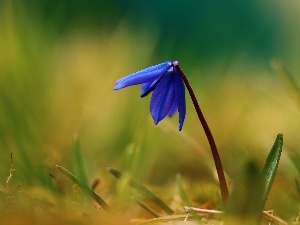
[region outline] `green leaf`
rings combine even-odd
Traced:
[[[161,208],[167,213],[169,214],[169,215],[173,213],[173,210],[165,203],[158,197],[152,192],[144,186],[135,181],[131,179],[128,182],[131,187],[135,189],[143,195],[148,199],[151,200],[157,205]],[[121,172],[113,168],[110,168],[110,167],[106,169],[114,176],[119,179],[123,176]]]
[[[226,206],[226,215],[225,219],[224,224],[239,224],[258,224],[261,218],[261,211],[262,211],[272,186],[277,170],[282,149],[283,141],[283,134],[278,134],[276,138],[275,142],[267,158],[261,171],[258,170],[258,168],[253,160],[249,161],[245,166],[244,170],[242,170],[241,176],[237,177],[233,185],[232,192]]]
[[[83,191],[85,193],[95,200],[99,205],[103,207],[103,209],[108,210],[110,209],[109,205],[95,192],[91,189],[85,184],[79,180],[78,180],[76,176],[72,174],[72,173],[65,168],[59,165],[56,165],[57,170],[67,177],[80,187]]]
[[[276,138],[275,142],[268,156],[260,173],[262,177],[264,184],[263,204],[265,204],[272,186],[277,170],[282,150],[283,142],[283,136],[282,134],[278,134]]]
[[[245,165],[245,167],[241,169],[237,177],[234,181],[230,197],[226,205],[226,214],[224,220],[224,224],[238,224],[237,221],[241,224],[257,224],[260,219],[263,206],[263,196],[264,184],[262,179],[257,165],[254,160],[249,160]]]

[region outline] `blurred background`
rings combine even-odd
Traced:
[[[218,1],[140,1],[118,0],[107,1],[81,0],[66,1],[56,0],[25,1],[2,0],[0,4],[0,153],[1,159],[0,176],[3,189],[10,170],[10,154],[12,152],[15,170],[13,182],[29,190],[36,188],[55,193],[55,183],[48,173],[57,175],[55,165],[60,164],[76,173],[76,157],[73,152],[74,144],[79,143],[88,183],[96,179],[101,179],[99,192],[110,193],[114,180],[106,171],[106,167],[116,167],[142,183],[155,186],[162,194],[165,187],[171,187],[177,173],[181,173],[195,204],[201,204],[219,195],[217,182],[210,150],[205,136],[187,93],[187,113],[183,131],[177,131],[178,114],[161,122],[155,127],[149,112],[150,97],[139,99],[139,86],[117,91],[112,90],[116,80],[135,71],[169,60],[178,60],[189,79],[217,143],[226,172],[230,180],[236,177],[247,160],[254,159],[261,167],[274,142],[276,135],[281,132],[284,136],[284,147],[278,173],[266,208],[274,209],[285,218],[290,218],[298,213],[299,201],[294,181],[299,175],[289,156],[299,152],[300,107],[299,102],[300,40],[300,2],[295,0],[240,1],[236,0]],[[283,65],[289,70],[290,76],[280,69]]]

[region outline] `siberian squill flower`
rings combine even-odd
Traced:
[[[113,89],[116,90],[130,86],[135,85],[141,84],[142,91],[140,96],[143,97],[147,96],[151,92],[153,92],[150,104],[150,111],[155,124],[157,124],[168,115],[170,117],[174,115],[178,110],[179,114],[179,130],[181,130],[183,125],[186,113],[185,92],[185,88],[184,83],[181,76],[176,67],[178,64],[177,60],[174,62],[168,61],[142,70],[129,75],[123,78],[119,79]]]
[[[185,93],[185,87],[186,87],[192,100],[194,106],[200,122],[204,130],[210,146],[219,180],[221,193],[223,201],[225,202],[229,195],[227,184],[221,160],[212,134],[203,114],[193,90],[186,76],[180,67],[177,61],[173,62],[168,61],[142,70],[120,79],[116,83],[114,90],[116,90],[130,86],[140,84],[142,89],[141,97],[144,97],[153,91],[153,92],[150,104],[150,111],[155,124],[156,124],[167,116],[171,116],[175,114],[176,110],[179,112],[179,130],[181,130],[184,122],[186,112]]]

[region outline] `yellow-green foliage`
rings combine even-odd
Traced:
[[[183,203],[180,199],[180,192],[176,184],[176,174],[180,173],[190,203],[196,207],[221,209],[219,190],[207,141],[192,106],[191,101],[187,97],[187,116],[183,132],[177,132],[177,118],[169,118],[155,127],[149,113],[149,98],[141,100],[137,93],[138,87],[117,93],[112,90],[116,79],[158,62],[177,59],[163,59],[153,54],[156,44],[156,37],[151,36],[148,31],[135,32],[126,25],[126,20],[121,21],[115,30],[108,32],[99,32],[75,27],[62,34],[54,27],[44,27],[39,21],[39,14],[29,14],[23,6],[9,0],[1,2],[0,15],[0,154],[1,158],[0,177],[0,224],[125,224],[135,219],[151,219],[151,215],[141,209],[133,199],[142,197],[128,186],[125,179],[118,181],[106,171],[106,167],[117,168],[151,189],[174,209],[176,214],[184,213]],[[260,66],[255,59],[246,62],[242,60],[245,56],[243,51],[235,53],[226,67],[221,62],[212,64],[210,70],[203,71],[197,64],[186,70],[220,151],[228,181],[233,180],[249,158],[254,159],[261,168],[278,132],[283,133],[285,138],[281,162],[265,209],[274,209],[276,213],[287,220],[299,213],[299,196],[293,180],[299,175],[288,157],[290,153],[299,151],[300,108],[294,100],[299,93],[290,93],[282,78],[268,65]],[[88,182],[100,181],[95,190],[115,211],[106,213],[87,196],[82,197],[80,189],[56,170],[56,164],[62,165],[74,172],[76,168],[72,156],[72,141],[79,140]],[[6,183],[11,171],[10,156],[12,152],[14,169],[10,183]]]

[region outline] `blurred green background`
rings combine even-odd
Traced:
[[[190,100],[187,95],[187,115],[182,133],[177,131],[178,115],[154,125],[149,112],[149,98],[140,99],[138,86],[114,92],[112,88],[117,79],[143,68],[169,60],[178,60],[193,86],[203,111],[215,137],[228,178],[233,179],[248,159],[253,158],[262,165],[278,133],[282,132],[284,136],[284,148],[278,174],[267,207],[277,210],[282,217],[289,218],[298,212],[299,199],[293,180],[299,176],[288,155],[299,152],[299,128],[300,122],[299,93],[293,92],[283,76],[279,76],[270,63],[279,56],[291,73],[296,85],[300,84],[299,76],[300,40],[300,1],[269,0],[265,1],[214,0],[210,1],[141,1],[115,0],[111,1],[81,0],[66,1],[56,0],[25,1],[2,0],[0,6],[0,152],[1,159],[0,176],[3,189],[10,169],[10,153],[12,153],[15,169],[14,182],[30,189],[37,187],[52,192],[56,190],[55,183],[48,173],[57,175],[55,165],[60,164],[76,172],[76,162],[72,146],[73,141],[78,139],[89,183],[97,178],[101,179],[100,190],[108,193],[114,180],[105,170],[110,165],[128,173],[140,182],[163,187],[175,181],[175,173],[180,173],[189,183],[198,205],[206,201],[219,189],[208,144]],[[206,187],[212,185],[213,194]]]

